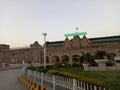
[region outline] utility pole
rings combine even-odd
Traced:
[[[47,33],[43,33],[42,35],[44,36],[44,69],[46,69],[46,39]]]

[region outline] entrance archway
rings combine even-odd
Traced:
[[[63,55],[62,58],[62,63],[68,64],[69,62],[69,56],[67,55]]]
[[[72,57],[73,63],[79,63],[80,61],[80,56],[78,55],[73,55]]]

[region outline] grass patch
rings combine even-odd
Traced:
[[[81,75],[91,78],[101,80],[105,82],[105,87],[110,88],[110,90],[120,90],[120,72],[115,71],[111,71],[97,72],[86,72],[82,70],[84,69],[80,68],[68,68],[70,69],[65,68],[61,68],[57,71],[60,71],[69,72],[74,74]]]

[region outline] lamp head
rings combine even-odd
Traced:
[[[43,33],[42,35],[47,36],[47,33]]]

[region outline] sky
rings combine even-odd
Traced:
[[[120,35],[120,0],[0,0],[0,44],[7,44],[11,46],[9,47],[24,47],[28,46],[36,41],[37,41],[42,45],[44,41],[42,33],[47,33],[46,40],[47,41],[58,41],[65,40],[64,34],[68,33],[83,32],[87,32],[87,37],[89,38],[98,37],[111,36]],[[76,30],[76,27],[78,27],[78,30]]]

